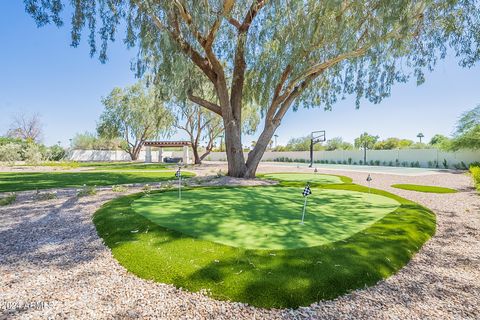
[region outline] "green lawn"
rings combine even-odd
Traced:
[[[19,172],[0,173],[0,192],[9,192],[29,190],[55,188],[80,187],[85,184],[91,186],[103,186],[119,184],[136,183],[142,183],[157,182],[175,179],[174,171],[166,172],[91,172],[36,172],[28,173],[24,172],[18,173]],[[193,176],[193,173],[183,171],[182,175],[186,177]]]
[[[433,186],[420,185],[410,184],[395,184],[390,187],[407,190],[420,192],[433,193],[455,193],[458,191],[457,190],[449,188]]]
[[[70,169],[82,167],[89,167],[95,170],[160,170],[176,168],[176,164],[158,163],[129,162],[87,162],[65,161],[59,161],[55,162],[42,162],[35,166],[60,167],[66,169]],[[29,165],[21,165],[24,166],[31,166]]]
[[[322,184],[334,184],[349,183],[352,181],[350,178],[341,176],[320,174],[314,173],[272,173],[268,174],[263,174],[258,176],[267,179],[282,181],[291,182],[308,182]]]
[[[396,200],[383,196],[346,190],[329,190],[312,188],[312,195],[308,197],[305,225],[300,225],[303,204],[302,187],[247,187],[243,188],[199,188],[183,192],[182,200],[178,202],[178,194],[175,190],[137,199],[132,206],[135,211],[157,224],[198,238],[245,249],[268,249],[275,250],[319,246],[344,239],[364,229],[387,214],[397,209],[400,205]]]
[[[352,290],[372,285],[396,272],[407,263],[420,248],[435,232],[435,216],[431,211],[417,204],[384,191],[372,189],[372,195],[352,193],[346,191],[368,193],[368,188],[352,184],[338,184],[326,185],[322,190],[317,186],[313,186],[312,202],[324,206],[325,212],[322,218],[321,208],[315,208],[316,212],[307,213],[306,223],[303,229],[293,222],[299,221],[298,202],[304,181],[295,186],[291,184],[287,186],[241,188],[204,188],[185,190],[182,198],[185,204],[179,204],[173,191],[152,193],[146,200],[141,193],[122,197],[106,203],[93,217],[98,233],[112,250],[113,255],[126,269],[142,278],[170,284],[192,291],[207,290],[213,298],[243,302],[259,307],[276,308],[305,306],[323,299],[333,299]],[[271,237],[265,239],[261,233],[255,235],[261,244],[268,244],[268,239],[275,239],[291,249],[246,249],[243,242],[252,243],[253,233],[266,230],[265,224],[274,229]],[[141,204],[152,206],[156,203],[167,211],[170,218],[153,222],[135,210],[141,210]],[[311,243],[303,243],[304,247],[287,246],[281,235],[294,240],[304,232],[315,238]],[[367,213],[366,209],[376,210],[378,203],[375,199],[382,199],[392,212],[374,214]],[[229,230],[236,246],[220,243],[229,238]],[[244,236],[250,240],[241,240],[238,232],[243,229],[249,233]],[[329,234],[313,235],[313,226]],[[358,206],[359,217],[352,214],[353,206]],[[272,212],[266,210],[269,196],[271,200]],[[361,204],[367,197],[372,197],[373,201]],[[363,227],[356,228],[355,223],[364,223]],[[312,246],[314,240],[324,244]],[[162,216],[163,210],[152,210]],[[286,203],[289,194],[293,203]],[[282,230],[282,222],[286,222],[286,229]],[[336,236],[335,232],[349,233]],[[319,196],[318,200],[313,200],[313,196]],[[239,208],[246,211],[236,213]],[[260,203],[254,203],[255,196]],[[203,212],[204,216],[194,212]],[[400,205],[395,209],[391,206]]]

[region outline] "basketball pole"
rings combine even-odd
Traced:
[[[313,153],[314,145],[317,143],[326,141],[325,129],[320,131],[314,131],[311,133],[310,146],[310,163],[309,168],[313,167],[313,161],[314,163],[313,157]]]

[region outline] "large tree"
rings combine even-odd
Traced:
[[[124,140],[125,151],[130,155],[132,160],[137,160],[141,149],[145,141],[149,139],[154,139],[168,134],[171,130],[174,120],[172,114],[157,97],[153,89],[145,88],[143,81],[129,87],[123,88],[114,88],[108,96],[102,99],[105,108],[100,117],[100,120],[97,126],[97,130],[100,136],[109,139],[120,138]]]
[[[264,152],[289,108],[321,106],[329,110],[333,103],[349,94],[356,94],[357,107],[362,96],[376,104],[388,96],[394,82],[406,82],[413,75],[419,84],[424,81],[424,71],[432,69],[437,61],[445,57],[449,47],[459,57],[461,65],[472,66],[480,57],[480,9],[477,0],[375,0],[371,1],[349,0],[320,1],[316,0],[169,0],[113,0],[93,1],[73,1],[72,35],[73,45],[78,46],[83,28],[88,28],[92,55],[97,52],[97,41],[101,41],[99,55],[102,61],[107,60],[107,43],[115,39],[117,30],[126,29],[126,44],[139,47],[138,60],[135,64],[139,76],[148,71],[163,83],[171,83],[176,96],[184,96],[201,106],[221,116],[223,120],[229,176],[252,177]],[[246,159],[242,151],[242,112],[244,104],[255,104],[264,118],[264,126],[255,146]],[[40,26],[51,22],[61,25],[62,0],[24,0],[28,11]],[[214,101],[205,99],[199,88],[209,83],[216,96]],[[174,84],[191,78],[195,79],[187,88]],[[202,78],[192,77],[192,65]]]

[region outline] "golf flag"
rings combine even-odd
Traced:
[[[304,204],[303,208],[302,217],[300,224],[304,225],[304,220],[306,208],[307,202],[307,197],[311,194],[312,194],[309,183],[307,183],[307,184],[302,193],[302,194],[304,198]]]
[[[308,183],[304,189],[303,193],[302,193],[304,197],[308,196],[308,195],[312,194],[310,187],[310,186]]]

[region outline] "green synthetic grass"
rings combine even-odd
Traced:
[[[391,187],[407,190],[420,192],[433,193],[455,193],[458,191],[457,190],[449,188],[433,186],[420,185],[410,184],[393,184],[395,185],[391,185]]]
[[[59,161],[55,162],[51,161],[52,162],[44,162],[34,165],[37,166],[56,167],[60,167],[66,169],[71,169],[81,167],[89,167],[95,170],[162,170],[174,168],[177,166],[175,164],[159,163],[153,163],[131,162],[87,162],[65,161]],[[31,166],[26,164],[21,166]]]
[[[276,250],[318,246],[344,239],[364,229],[387,214],[397,209],[400,205],[396,200],[378,195],[345,190],[328,190],[312,187],[312,194],[308,197],[305,224],[300,224],[304,200],[302,195],[303,187],[272,187],[214,188],[197,188],[184,191],[180,202],[177,191],[170,191],[144,197],[135,201],[132,206],[135,211],[157,224],[198,238],[245,249],[265,249]]]
[[[166,172],[93,172],[44,172],[20,173],[16,172],[0,173],[0,192],[9,192],[29,190],[55,188],[76,187],[80,187],[84,185],[97,186],[101,186],[132,183],[140,183],[157,182],[176,179],[174,175],[174,171]],[[185,177],[193,176],[195,174],[184,171],[181,173]]]
[[[320,174],[314,173],[271,173],[267,174],[257,175],[262,178],[281,181],[292,182],[308,182],[320,184],[334,184],[351,183],[352,180],[350,178],[341,176]]]
[[[391,275],[403,267],[420,248],[435,233],[435,216],[431,211],[415,203],[383,191],[372,189],[372,193],[390,198],[400,203],[400,207],[362,230],[343,240],[318,246],[286,250],[252,250],[229,246],[195,237],[154,223],[132,209],[132,203],[144,195],[138,194],[118,198],[105,204],[93,217],[98,233],[112,250],[113,255],[126,269],[142,278],[175,285],[194,292],[206,290],[213,298],[243,302],[259,307],[278,308],[305,306],[323,299],[332,299],[353,290],[370,286]],[[368,188],[352,184],[326,186],[324,191],[341,190],[368,192]],[[211,203],[220,203],[226,200],[210,197]],[[194,228],[196,220],[188,221]],[[153,198],[162,193],[151,193]],[[298,212],[292,212],[292,216],[298,216]]]

